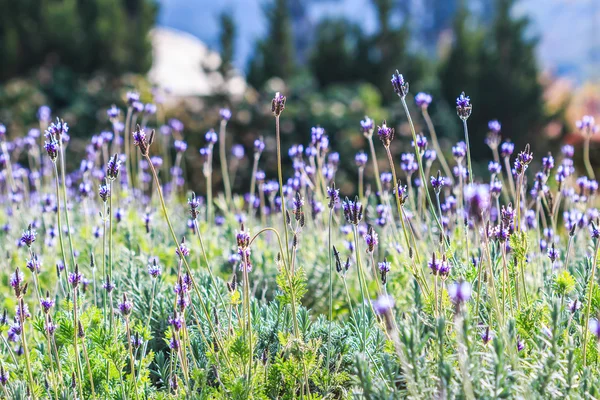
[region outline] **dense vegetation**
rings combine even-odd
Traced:
[[[39,127],[25,135],[0,129],[2,170],[2,241],[6,254],[0,261],[3,306],[0,384],[5,398],[118,398],[364,398],[383,399],[404,397],[485,398],[597,397],[600,389],[598,341],[600,337],[600,293],[597,269],[600,238],[597,204],[598,184],[589,163],[589,138],[598,131],[593,118],[586,116],[578,124],[585,141],[586,176],[573,167],[574,148],[566,145],[556,159],[550,154],[534,159],[529,145],[519,152],[509,138],[502,138],[500,122],[490,121],[486,142],[494,154],[485,175],[472,175],[468,122],[478,109],[463,92],[456,100],[456,110],[465,138],[452,148],[452,159],[445,160],[433,129],[425,136],[415,132],[408,106],[410,84],[397,72],[390,82],[411,129],[412,150],[401,154],[393,152],[395,142],[404,141],[384,120],[378,127],[368,116],[356,124],[369,144],[353,158],[341,158],[323,128],[313,127],[304,145],[281,149],[280,124],[286,120],[286,97],[277,93],[271,105],[277,176],[264,174],[265,141],[257,138],[251,149],[227,144],[227,128],[233,111],[221,109],[218,129],[205,133],[201,173],[208,189],[195,195],[182,173],[187,134],[184,125],[176,119],[157,132],[151,128],[157,121],[155,104],[143,104],[137,92],[128,92],[126,108],[109,107],[106,133],[92,137],[78,169],[66,169],[64,160],[70,156],[69,125],[44,108],[38,110]],[[358,169],[357,191],[342,193],[335,187],[337,169],[344,163]],[[241,159],[251,159],[251,179],[239,194],[231,190]],[[419,92],[414,102],[432,128],[427,111],[432,96]],[[217,194],[212,191],[213,168],[221,170],[224,182]],[[292,159],[293,174],[282,176],[282,158]],[[386,154],[378,164],[374,148]]]

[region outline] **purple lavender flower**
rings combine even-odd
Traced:
[[[513,154],[514,150],[514,143],[510,142],[503,142],[500,148],[500,154],[502,158],[506,158],[509,157]]]
[[[20,268],[16,268],[14,273],[11,275],[10,280],[10,284],[15,290],[19,289],[22,283],[23,283],[24,275],[19,269]]]
[[[73,288],[77,288],[83,277],[82,274],[79,273],[79,269],[77,265],[76,264],[75,269],[75,270],[68,275],[68,281],[71,285]]]
[[[489,326],[485,328],[485,330],[481,335],[482,341],[485,343],[483,344],[488,344],[494,337],[494,335]]]
[[[271,110],[275,117],[279,117],[285,108],[286,101],[286,97],[280,94],[280,92],[277,92],[274,97],[272,101],[272,105]]]
[[[42,122],[47,123],[51,121],[51,110],[48,106],[44,105],[43,105],[38,109],[37,116],[39,121]]]
[[[38,258],[37,254],[33,254],[31,258],[27,260],[26,267],[33,273],[39,273],[41,269],[41,263]]]
[[[448,286],[448,294],[452,300],[456,304],[461,304],[470,300],[471,296],[471,284],[465,281],[455,282]]]
[[[568,308],[570,312],[574,314],[577,310],[579,310],[581,306],[581,302],[577,299],[573,299],[568,305]]]
[[[175,140],[173,144],[174,148],[175,149],[177,153],[181,153],[185,152],[187,148],[187,144],[185,141],[181,140]]]
[[[390,261],[389,263],[386,259],[382,262],[378,263],[378,268],[380,272],[382,283],[384,286],[387,282],[387,275],[390,270],[391,266]]]
[[[434,162],[437,158],[437,153],[435,150],[431,149],[427,149],[423,154],[423,158],[429,165]]]
[[[218,137],[216,133],[213,129],[210,129],[207,133],[206,131],[205,138],[206,142],[210,145],[213,144],[213,145],[218,141]]]
[[[340,199],[339,194],[339,189],[336,189],[334,183],[332,183],[332,186],[327,188],[327,196],[329,200],[328,208],[333,209]]]
[[[45,142],[44,147],[45,150],[52,162],[56,162],[56,160],[58,156],[59,148],[59,144],[57,140],[53,137],[51,137],[50,140]]]
[[[394,129],[387,126],[386,121],[384,120],[381,126],[378,127],[378,135],[383,144],[386,148],[389,147],[394,137]]]
[[[2,384],[2,386],[6,386],[7,382],[8,384],[9,377],[9,373],[8,371],[4,369],[4,367],[0,365],[0,384]]]
[[[373,307],[376,313],[380,315],[386,314],[393,309],[395,305],[395,301],[393,297],[386,294],[384,294],[379,296],[377,300],[373,301]]]
[[[372,135],[374,128],[374,121],[367,116],[365,116],[365,119],[360,121],[362,133],[366,136],[368,136]]]
[[[118,118],[120,114],[120,110],[113,104],[107,111],[107,115],[109,119],[114,120]]]
[[[139,147],[143,155],[147,155],[148,145],[147,139],[146,137],[145,130],[138,125],[137,129],[135,129],[132,133],[133,142],[135,146]]]
[[[40,304],[45,314],[46,313],[47,314],[52,307],[53,307],[55,303],[53,299],[50,296],[49,292],[47,292],[46,295],[46,297],[41,299],[40,302]]]
[[[470,116],[472,111],[472,107],[469,96],[466,96],[464,92],[462,92],[456,101],[456,105],[457,115],[465,122]]]
[[[173,329],[177,332],[178,331],[182,328],[183,324],[183,318],[182,318],[176,313],[171,317],[169,317],[169,323]]]
[[[454,146],[452,148],[453,157],[460,163],[460,162],[466,155],[466,145],[463,141],[459,142]]]
[[[427,146],[428,142],[426,137],[420,134],[417,134],[416,137],[416,145],[421,152],[424,151]],[[413,141],[412,140],[411,144],[414,148],[415,145],[415,142]]]
[[[501,165],[499,163],[492,161],[490,161],[488,165],[488,170],[491,174],[495,175],[499,175],[501,173],[502,169]]]
[[[114,156],[110,158],[108,162],[107,161],[106,174],[108,179],[114,181],[118,176],[121,164],[121,160],[116,153]]]
[[[121,302],[119,302],[118,307],[118,309],[122,316],[127,317],[129,316],[133,308],[133,303],[127,299],[127,298],[126,294],[123,294],[123,298]]]
[[[28,247],[32,247],[31,246],[36,239],[36,232],[33,228],[31,224],[30,224],[26,230],[23,233],[20,239],[20,242]]]
[[[483,217],[482,214],[488,211],[490,203],[490,193],[489,186],[484,184],[468,184],[464,190],[464,197],[468,212],[471,217],[472,218],[477,221],[481,221]]]
[[[547,254],[552,263],[553,263],[558,259],[559,255],[559,250],[555,248],[554,244],[553,242],[550,248],[548,248]]]
[[[220,118],[224,121],[226,122],[230,120],[232,116],[232,114],[230,110],[226,108],[221,108],[219,112]]]
[[[235,159],[239,160],[243,159],[245,155],[245,151],[244,147],[240,144],[234,144],[231,149],[231,152]]]
[[[55,122],[51,123],[46,130],[45,133],[46,138],[50,139],[53,138],[60,142],[62,136],[67,134],[69,130],[68,124],[64,121],[57,118]]]
[[[441,264],[441,260],[437,258],[436,259],[435,251],[432,255],[432,257],[428,262],[428,266],[434,276],[438,275],[440,270]]]
[[[366,153],[362,151],[359,151],[355,156],[355,162],[357,167],[360,168],[364,168],[368,161],[368,157]]]
[[[501,129],[501,125],[499,121],[496,120],[492,120],[488,122],[488,127],[489,131],[496,134],[500,133]]]
[[[431,181],[431,185],[435,192],[438,193],[440,192],[442,187],[444,186],[446,182],[444,177],[440,176],[439,170],[437,176],[431,176],[430,181]]]
[[[104,184],[99,185],[99,192],[98,190],[99,195],[102,200],[105,204],[110,196],[110,188],[106,183]]]
[[[239,247],[238,250],[238,254],[240,258],[240,262],[239,267],[240,271],[242,271],[251,272],[253,268],[252,263],[250,258],[251,252],[250,248],[245,248]]]
[[[584,115],[581,120],[576,121],[576,126],[579,131],[584,134],[589,135],[593,133],[596,133],[597,130],[595,125],[595,121],[594,117],[588,115]]]
[[[346,199],[342,204],[344,215],[348,223],[356,225],[362,220],[363,214],[363,207],[357,197],[355,201],[351,201],[346,198]]]
[[[526,145],[525,150],[519,153],[514,163],[514,169],[518,176],[524,173],[533,159],[533,154],[529,150],[529,145]]]
[[[185,243],[185,238],[182,238],[182,240],[179,246],[176,250],[176,254],[181,258],[189,256],[190,252]]]
[[[404,99],[407,95],[409,91],[409,84],[404,79],[403,75],[396,70],[391,79],[392,86],[395,93],[400,97]]]
[[[254,146],[255,158],[258,154],[258,156],[263,152],[265,148],[265,144],[261,137],[259,138],[254,141]]]
[[[372,226],[369,226],[368,232],[364,235],[364,237],[367,247],[367,253],[373,253],[378,244],[378,235],[374,230]]]
[[[417,106],[423,109],[424,108],[426,109],[431,104],[432,100],[432,96],[428,94],[423,92],[419,92],[415,97],[415,102]]]
[[[542,165],[544,170],[546,174],[552,169],[554,168],[555,163],[554,159],[550,153],[548,153],[548,156],[542,158]]]
[[[564,157],[569,158],[573,158],[574,154],[574,147],[571,145],[563,145],[561,149],[561,153],[562,153]]]

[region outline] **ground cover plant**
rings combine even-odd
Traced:
[[[577,125],[584,136],[585,171],[576,171],[573,146],[564,146],[559,156],[533,154],[529,146],[519,150],[502,134],[500,122],[491,120],[486,141],[493,154],[486,176],[473,176],[467,120],[478,109],[463,92],[456,100],[456,111],[464,129],[464,139],[447,152],[440,148],[427,110],[433,98],[421,92],[413,98],[429,129],[417,134],[411,120],[409,84],[399,72],[390,80],[411,131],[411,139],[396,137],[391,121],[356,121],[369,145],[352,160],[341,160],[323,127],[315,126],[302,144],[282,150],[279,126],[285,117],[286,97],[277,92],[271,105],[278,176],[268,178],[260,167],[266,141],[258,137],[251,150],[232,143],[226,129],[233,112],[222,108],[220,127],[205,134],[202,174],[207,183],[205,193],[194,193],[183,178],[183,155],[187,150],[184,126],[175,119],[158,131],[152,129],[156,106],[142,103],[137,93],[129,92],[124,109],[112,105],[107,112],[107,131],[93,137],[78,168],[70,170],[69,125],[43,107],[38,112],[40,127],[24,135],[0,128],[2,187],[1,239],[5,256],[0,261],[2,288],[0,384],[4,398],[77,399],[290,398],[596,398],[599,392],[600,293],[597,269],[600,238],[597,204],[598,185],[589,158],[590,137],[598,131],[593,118],[585,115]],[[356,163],[358,193],[340,193],[335,184],[338,164]],[[246,154],[254,162],[247,193],[232,193],[237,163]],[[213,167],[220,168],[224,185],[213,193]],[[393,155],[391,143],[405,140],[407,152]],[[282,158],[292,158],[294,172],[284,177]],[[383,149],[384,159],[378,162],[376,148]]]

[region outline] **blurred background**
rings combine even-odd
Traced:
[[[412,97],[421,90],[434,96],[430,111],[444,150],[462,138],[462,128],[455,111],[455,100],[462,90],[472,98],[473,112],[469,122],[475,169],[483,172],[491,153],[484,143],[488,120],[497,119],[502,123],[502,136],[515,142],[518,150],[529,142],[538,157],[568,142],[581,149],[582,138],[576,133],[574,122],[585,114],[600,114],[600,0],[171,0],[0,0],[0,119],[12,137],[22,136],[37,123],[36,109],[45,104],[72,126],[71,151],[85,154],[86,139],[110,127],[105,111],[112,103],[124,109],[127,90],[138,89],[144,102],[158,104],[158,113],[148,118],[148,125],[158,129],[174,117],[183,122],[189,147],[185,157],[187,175],[195,191],[203,185],[199,148],[203,146],[203,133],[218,126],[220,107],[230,107],[234,115],[228,126],[228,145],[242,144],[247,156],[240,160],[235,186],[240,190],[248,190],[247,178],[254,139],[264,135],[268,149],[274,150],[274,125],[269,102],[277,90],[288,96],[288,106],[281,119],[284,145],[309,142],[311,126],[321,125],[329,133],[333,149],[342,155],[337,179],[346,193],[353,192],[355,179],[354,154],[367,145],[359,130],[359,121],[367,114],[379,124],[385,119],[396,128],[399,138],[393,144],[396,156],[410,148],[409,132],[401,106],[390,85],[391,73],[398,69],[410,83],[409,104],[418,129],[429,135]],[[269,151],[261,165],[274,178],[274,151]],[[215,187],[221,187],[220,177],[215,177]],[[598,158],[600,151],[593,150],[592,160]]]

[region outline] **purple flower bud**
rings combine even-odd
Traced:
[[[418,107],[423,108],[428,108],[432,101],[432,96],[426,93],[420,92],[415,96],[415,102]]]
[[[272,101],[272,106],[271,110],[275,117],[279,117],[285,108],[286,101],[286,97],[280,94],[280,92],[277,92],[274,97]]]
[[[157,110],[157,106],[155,104],[151,103],[148,103],[144,105],[144,112],[148,115],[153,115],[155,114]]]
[[[492,120],[488,122],[488,127],[489,131],[498,134],[496,133],[500,133],[501,129],[501,125],[499,121],[496,120]]]
[[[37,116],[39,121],[42,122],[47,123],[51,121],[51,110],[48,106],[44,105],[43,105],[38,109]]]
[[[501,146],[500,151],[501,157],[506,158],[511,156],[514,151],[514,143],[510,142],[503,142]]]
[[[112,105],[107,111],[107,115],[112,121],[112,119],[116,119],[118,118],[120,114],[120,110],[115,106],[117,105]]]
[[[127,298],[126,294],[123,294],[123,299],[118,305],[118,309],[122,316],[127,317],[130,315],[133,308],[133,303],[127,299]]]
[[[563,145],[561,149],[561,153],[562,153],[564,157],[569,158],[573,158],[574,154],[574,147],[570,145]]]
[[[405,98],[409,91],[409,87],[408,82],[405,81],[402,74],[400,74],[397,69],[396,71],[392,76],[391,81],[394,92],[401,98]]]
[[[216,133],[213,129],[210,129],[205,135],[205,139],[208,144],[214,144],[218,141],[218,137]]]
[[[378,135],[380,139],[385,147],[389,147],[390,144],[393,139],[394,135],[394,129],[389,127],[386,125],[386,121],[384,120],[381,126],[378,127]]]
[[[231,111],[230,110],[226,108],[222,108],[221,110],[220,108],[219,114],[221,119],[226,122],[230,120],[232,115]]]
[[[187,144],[185,141],[181,140],[175,140],[173,144],[174,148],[177,151],[175,152],[181,153],[185,152],[187,148]]]
[[[31,246],[36,239],[36,231],[33,229],[31,223],[26,230],[23,233],[20,239],[20,242],[28,247],[32,247]]]
[[[361,130],[364,135],[368,135],[372,134],[374,127],[374,121],[367,116],[365,116],[365,119],[360,121],[361,126]]]
[[[265,148],[265,144],[261,137],[259,139],[254,140],[254,152],[259,155],[263,152]]]
[[[465,92],[462,92],[456,101],[456,105],[457,115],[465,122],[470,116],[472,111],[472,107],[469,96],[465,96]]]
[[[455,304],[461,304],[470,300],[471,296],[471,284],[465,281],[456,282],[448,286],[447,292],[450,297]]]
[[[327,206],[331,209],[333,209],[335,205],[339,202],[340,198],[339,197],[339,189],[336,189],[334,184],[330,187],[327,187],[327,196],[329,200],[329,205]]]
[[[377,314],[382,315],[387,313],[392,310],[395,304],[395,301],[393,297],[389,295],[384,294],[379,296],[377,300],[373,301],[373,308]]]
[[[245,150],[243,146],[239,144],[234,144],[231,149],[231,152],[234,157],[239,160],[243,159],[245,154]]]

